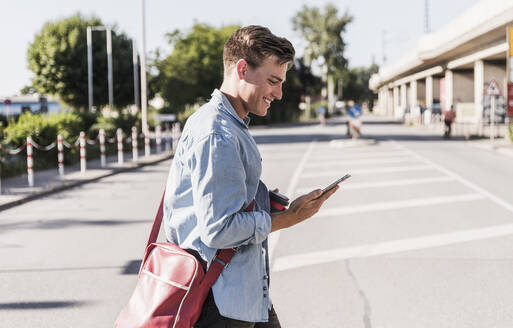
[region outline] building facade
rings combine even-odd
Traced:
[[[375,110],[378,114],[402,118],[406,116],[416,118],[427,112],[435,115],[454,106],[457,121],[478,124],[485,124],[490,121],[490,109],[491,97],[487,91],[492,87],[496,88],[495,103],[495,122],[506,120],[507,102],[507,80],[509,65],[508,27],[513,26],[513,2],[509,0],[487,0],[479,2],[438,31],[424,35],[418,41],[417,46],[395,62],[380,68],[379,72],[373,75],[368,86],[378,94],[378,104]]]

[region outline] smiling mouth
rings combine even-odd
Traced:
[[[272,101],[271,99],[264,97],[264,101],[270,105]]]

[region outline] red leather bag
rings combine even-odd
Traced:
[[[137,285],[128,303],[123,309],[116,320],[115,327],[122,328],[142,327],[151,328],[171,327],[176,328],[189,328],[193,326],[200,316],[202,307],[210,289],[235,253],[237,249],[225,249],[218,251],[216,257],[205,274],[202,264],[194,256],[172,243],[156,243],[163,216],[163,196],[153,225],[139,273]],[[244,211],[253,211],[253,203]]]

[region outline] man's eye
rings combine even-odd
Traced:
[[[279,82],[277,81],[269,80],[269,81],[271,85],[275,85]]]

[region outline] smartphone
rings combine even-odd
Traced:
[[[289,202],[289,198],[286,196],[275,191],[271,190],[269,190],[269,195],[271,200],[276,202],[284,206],[288,206]]]
[[[321,196],[327,192],[332,189],[340,183],[346,180],[352,176],[349,174],[347,174],[342,177],[338,179],[323,189],[322,192]]]

